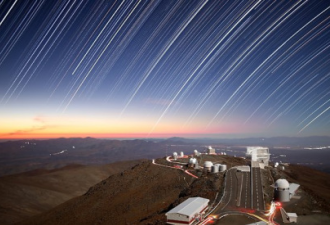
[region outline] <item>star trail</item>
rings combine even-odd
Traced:
[[[42,0],[1,0],[0,5],[0,86],[1,126],[0,137],[4,139],[16,138],[77,137],[81,136],[106,137],[168,137],[176,135],[186,137],[253,137],[330,135],[330,1],[260,1],[144,0],[89,1],[85,0],[50,1]]]

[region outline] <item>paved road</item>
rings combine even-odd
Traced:
[[[251,186],[250,184],[251,180],[250,176],[250,172],[241,172],[242,179],[241,184],[242,189],[241,196],[240,207],[247,208],[251,208]]]
[[[226,184],[224,194],[222,198],[221,202],[217,208],[213,213],[218,213],[232,210],[236,210],[244,208],[249,209],[255,209],[259,211],[265,210],[261,177],[261,173],[260,168],[252,168],[251,172],[239,172],[235,169],[231,169],[227,171],[225,181]],[[252,179],[250,178],[252,174]],[[253,182],[251,186],[251,181]]]
[[[252,184],[253,189],[252,196],[253,201],[252,204],[252,208],[260,211],[263,210],[265,210],[265,206],[264,202],[262,185],[261,174],[260,168],[252,168],[251,172],[253,185]]]
[[[236,169],[229,169],[226,174],[225,183],[225,187],[224,194],[221,200],[221,202],[213,214],[217,214],[223,211],[226,211],[231,210],[236,207],[237,201],[238,181],[237,177],[236,176]]]
[[[261,177],[261,173],[260,168],[252,168],[250,172],[239,172],[234,168],[227,170],[225,181],[225,186],[224,193],[219,204],[217,204],[215,209],[210,213],[213,215],[217,215],[220,217],[227,214],[238,213],[251,216],[264,221],[267,221],[267,218],[262,211],[265,210],[265,206],[263,196],[262,182]]]

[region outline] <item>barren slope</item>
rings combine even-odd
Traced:
[[[330,174],[326,173],[304,166],[297,165],[291,164],[286,171],[284,171],[289,178],[291,182],[299,183],[302,189],[310,195],[316,200],[318,205],[329,213],[330,213]]]
[[[71,165],[61,168],[62,169],[50,170],[40,169],[20,174],[2,177],[0,179],[0,216],[2,219],[1,224],[11,224],[48,210],[72,198],[83,194],[92,186],[111,175],[122,171],[138,163],[138,161],[129,161],[127,162],[120,162],[112,164],[100,166],[93,166]]]
[[[94,224],[139,224],[145,222],[147,223],[148,218],[168,210],[172,203],[179,199],[180,193],[187,188],[189,183],[194,179],[181,171],[172,169],[165,168],[153,165],[146,161],[120,174],[114,175],[92,187],[82,196],[73,199],[65,203],[46,213],[36,216],[21,224]],[[157,219],[152,221],[152,224],[157,224]],[[159,224],[164,224],[160,219]]]

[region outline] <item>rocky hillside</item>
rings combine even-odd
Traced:
[[[189,197],[198,196],[208,198],[213,202],[217,194],[221,190],[223,179],[223,174],[216,175],[212,174],[206,175],[204,174],[198,179],[192,177],[180,170],[153,165],[150,160],[139,164],[124,172],[113,175],[92,187],[83,195],[73,199],[45,213],[41,214],[19,224],[119,224],[165,224],[165,213],[188,198]],[[231,166],[240,165],[245,162],[243,159],[227,156],[223,156],[224,161],[231,161]],[[157,163],[166,164],[165,159],[158,159]]]
[[[32,218],[20,224],[79,224],[139,224],[143,223],[148,224],[149,218],[159,214],[168,210],[176,200],[180,197],[180,193],[187,188],[194,179],[181,171],[152,165],[151,162],[146,161],[128,170],[112,176],[104,180],[91,188],[82,196],[73,199],[44,214]],[[153,218],[152,224],[162,223],[161,219]]]
[[[128,225],[140,224],[144,225],[165,224],[165,213],[188,198],[196,196],[204,197],[210,199],[210,203],[213,203],[218,192],[218,199],[222,196],[223,174],[210,174],[198,173],[200,177],[197,179],[192,177],[180,170],[158,166],[151,163],[151,161],[143,161],[137,165],[123,172],[111,176],[92,187],[83,195],[70,200],[45,213],[32,217],[25,221],[20,223],[21,225],[44,224],[105,224]],[[276,179],[285,176],[292,182],[298,183],[302,185],[300,193],[301,199],[293,202],[288,210],[294,207],[294,211],[300,215],[313,214],[315,209],[324,211],[327,207],[323,204],[328,201],[328,192],[329,188],[327,180],[330,179],[327,174],[305,167],[296,167],[292,165],[287,170],[278,172]],[[231,166],[241,165],[247,162],[241,158],[226,156],[221,156],[218,160]],[[309,205],[314,204],[312,199],[316,199],[320,205],[311,207],[309,211],[303,210],[297,211],[297,204],[303,208]],[[158,159],[156,163],[166,164],[166,159]],[[208,160],[212,160],[212,156],[205,156]]]
[[[302,189],[313,198],[316,204],[321,208],[329,213],[330,213],[330,174],[326,173],[304,166],[291,164],[284,172],[288,177],[290,182],[300,183]]]
[[[100,166],[85,166],[74,164],[69,165],[62,168],[53,170],[41,169],[31,171],[20,174],[5,176],[0,178],[0,212],[1,224],[12,224],[37,214],[47,211],[64,202],[74,197],[84,194],[89,188],[113,174],[118,173],[137,164],[140,161],[129,161],[125,162],[121,162]]]

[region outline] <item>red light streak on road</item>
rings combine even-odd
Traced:
[[[269,216],[269,220],[268,218],[269,224],[274,225],[278,225],[274,220],[274,218],[276,213],[276,209],[281,208],[282,206],[280,202],[272,202],[268,213],[264,215]]]
[[[205,220],[198,224],[198,225],[213,224],[213,220],[212,222],[213,218],[213,217],[210,216],[205,219]]]

